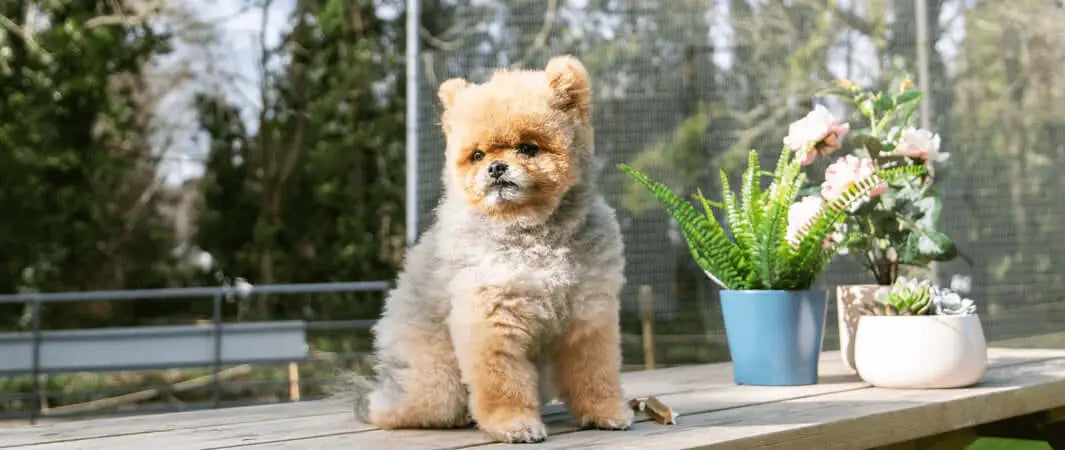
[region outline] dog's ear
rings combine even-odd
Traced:
[[[573,111],[586,120],[590,118],[591,96],[590,82],[586,69],[580,61],[571,56],[559,56],[551,59],[548,63],[545,70],[548,82],[556,97],[554,106],[565,111]]]
[[[444,82],[439,86],[438,95],[444,109],[446,110],[450,109],[457,94],[467,88],[468,83],[465,79],[459,78],[453,78]]]

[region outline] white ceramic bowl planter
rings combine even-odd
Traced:
[[[986,340],[977,314],[961,315],[883,316],[861,316],[854,344],[856,368],[862,379],[875,386],[890,388],[951,388],[969,386],[979,381],[986,369]]]

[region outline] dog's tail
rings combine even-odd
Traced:
[[[368,396],[375,386],[375,382],[368,378],[353,372],[339,373],[329,386],[327,391],[332,398],[354,406],[354,413],[356,418],[363,423],[369,423],[369,413]]]

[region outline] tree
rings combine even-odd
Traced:
[[[234,109],[216,96],[200,96],[201,124],[212,140],[204,190],[206,207],[195,242],[207,252],[221,254],[222,270],[230,276],[243,276],[255,283],[390,279],[402,257],[404,169],[400,42],[402,18],[382,19],[373,1],[299,0],[292,17],[293,27],[283,38],[281,48],[262,47],[263,65],[258,130],[245,129]],[[261,300],[255,313],[262,318],[270,314],[268,301]],[[285,61],[281,71],[270,71],[270,61]]]
[[[91,1],[39,2],[0,0],[0,208],[7,219],[0,221],[0,246],[4,253],[0,268],[0,293],[21,290],[76,290],[150,286],[162,284],[171,245],[168,228],[155,207],[160,180],[156,172],[157,159],[150,146],[153,93],[146,81],[146,70],[152,58],[168,51],[168,36],[147,23],[156,11],[138,2]]]

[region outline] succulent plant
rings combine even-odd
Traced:
[[[889,290],[877,297],[875,304],[867,305],[864,313],[868,315],[963,315],[974,314],[976,308],[974,302],[949,289],[932,285],[930,281],[924,280],[908,279],[904,277],[899,277]]]
[[[928,280],[921,281],[899,277],[889,291],[876,298],[877,304],[867,307],[867,313],[873,315],[928,315],[934,312],[933,306],[932,285]]]
[[[935,312],[938,315],[963,315],[974,314],[976,309],[975,303],[971,300],[963,297],[957,293],[945,288],[933,287],[931,291]]]

